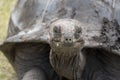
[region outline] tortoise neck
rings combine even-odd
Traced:
[[[75,49],[71,49],[68,51],[69,50],[65,51],[64,49],[64,51],[56,49],[52,51],[51,52],[51,56],[50,54],[51,58],[51,62],[57,73],[61,75],[62,76],[68,77],[74,79],[78,77],[77,75],[79,75],[80,76],[83,70],[85,64],[86,58],[84,58],[85,56],[79,51],[81,50]]]

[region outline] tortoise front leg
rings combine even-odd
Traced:
[[[44,72],[42,70],[35,68],[36,69],[32,69],[25,73],[25,74],[22,80],[47,80],[47,79]]]

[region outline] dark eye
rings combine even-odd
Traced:
[[[76,29],[76,33],[81,33],[82,31],[82,29],[80,27],[76,26],[75,29]]]
[[[53,32],[56,33],[61,33],[61,28],[56,26],[53,28]]]
[[[56,42],[60,42],[61,38],[61,27],[59,26],[60,27],[55,26],[53,29],[53,31],[54,39],[52,39]]]
[[[75,34],[74,34],[76,39],[78,39],[80,36],[82,32],[82,29],[80,27],[76,26],[75,27]]]

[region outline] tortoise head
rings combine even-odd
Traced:
[[[50,38],[50,44],[55,46],[56,47],[61,47],[68,48],[73,47],[71,48],[76,47],[82,47],[84,45],[84,41],[82,37],[82,28],[80,22],[76,20],[70,19],[61,19],[59,20],[58,20],[52,23],[50,27],[50,36],[51,40]]]

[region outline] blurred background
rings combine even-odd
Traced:
[[[8,25],[10,15],[10,11],[11,12],[16,1],[17,0],[0,0],[0,42],[4,41],[4,40],[6,37]],[[4,56],[2,52],[0,52],[0,80],[16,80],[16,75],[12,67],[9,63],[5,56]]]

